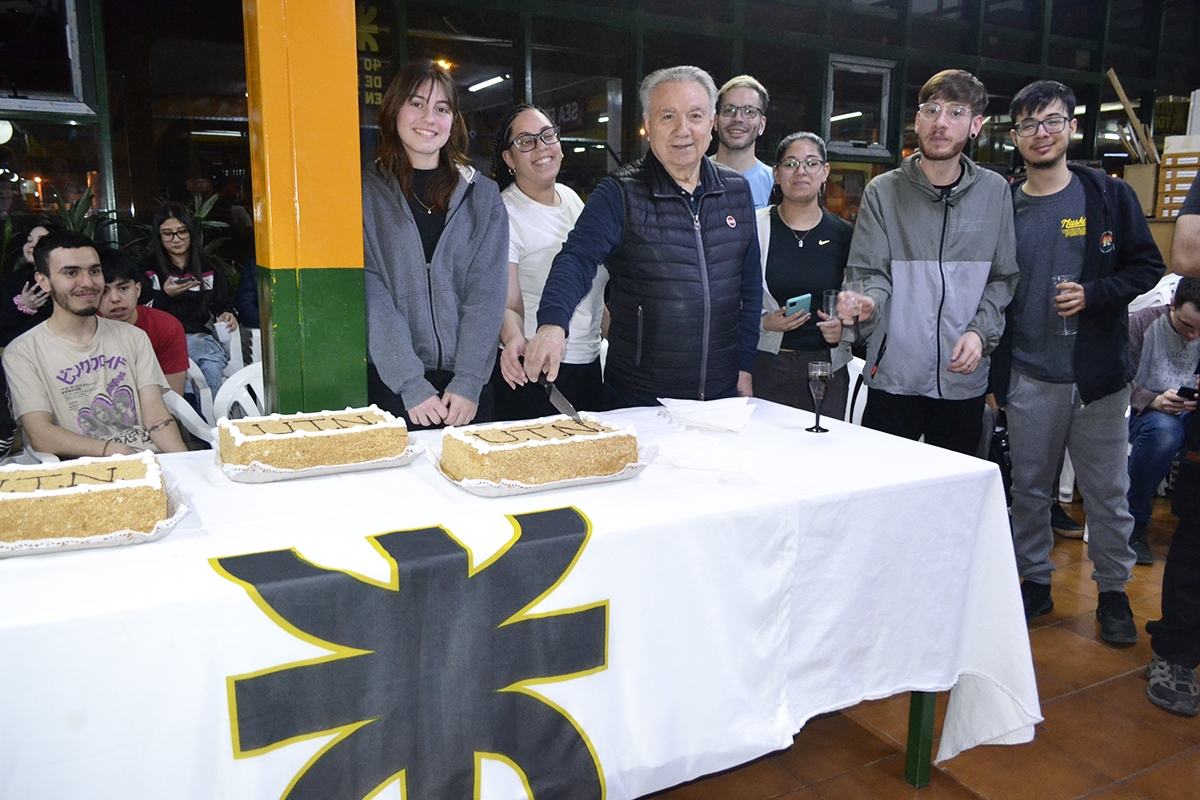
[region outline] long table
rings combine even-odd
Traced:
[[[193,509],[166,538],[144,545],[0,560],[0,798],[279,798],[444,797],[633,798],[788,747],[795,732],[815,715],[901,692],[951,691],[938,757],[943,760],[977,744],[1027,742],[1041,717],[998,471],[988,463],[829,420],[830,434],[806,434],[812,415],[757,400],[754,415],[741,433],[699,433],[671,424],[654,409],[625,410],[605,416],[637,427],[641,445],[658,447],[658,457],[633,480],[509,497],[480,499],[449,483],[425,460],[400,468],[257,485],[233,484],[217,469],[209,452],[164,456],[163,466]],[[414,435],[436,449],[436,433]]]

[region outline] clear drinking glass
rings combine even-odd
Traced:
[[[808,364],[808,382],[810,391],[814,400],[815,408],[815,422],[814,426],[807,428],[807,432],[828,432],[828,430],[820,425],[820,411],[832,373],[831,362],[815,361]]]
[[[862,280],[848,279],[843,282],[841,303],[843,308],[853,320],[854,343],[861,342],[860,325],[860,317],[862,306],[862,299],[864,288]]]
[[[824,291],[823,296],[823,305],[822,309],[827,316],[831,319],[838,317],[839,290],[834,289]]]
[[[1059,322],[1055,327],[1054,332],[1056,335],[1067,336],[1076,335],[1078,328],[1078,314],[1064,317],[1058,317]],[[1075,283],[1077,280],[1076,275],[1057,275],[1052,277],[1052,285],[1056,296],[1062,293],[1057,287],[1059,284],[1068,283]]]

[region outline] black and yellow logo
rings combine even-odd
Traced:
[[[605,781],[597,753],[583,730],[568,712],[537,692],[536,686],[596,673],[607,667],[608,601],[535,615],[529,611],[561,584],[580,557],[592,533],[589,521],[574,507],[510,516],[515,535],[496,555],[476,567],[467,548],[441,527],[392,532],[368,538],[392,568],[387,582],[312,564],[291,549],[211,559],[215,571],[244,587],[255,603],[277,624],[296,637],[329,650],[329,655],[227,678],[234,758],[252,757],[301,740],[337,733],[297,774],[282,795],[285,800],[364,800],[399,778],[406,798],[478,797],[481,759],[501,760],[517,770],[531,798],[604,798]]]

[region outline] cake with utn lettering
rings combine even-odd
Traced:
[[[512,481],[533,485],[572,479],[611,476],[638,462],[636,431],[630,427],[617,427],[585,412],[578,421],[564,415],[517,422],[494,423],[447,428],[444,433],[440,465],[443,472],[454,480]]]
[[[343,411],[248,417],[234,420],[223,418],[218,421],[218,444],[221,461],[226,465],[247,467],[256,462],[265,467],[291,470],[357,464],[397,457],[404,453],[409,443],[406,422],[372,405],[365,408],[348,408]]]
[[[101,537],[120,531],[152,532],[157,524],[168,517],[167,495],[161,466],[153,454],[144,451],[137,454],[78,459],[34,465],[8,465],[0,468],[0,540],[7,543],[48,539]]]

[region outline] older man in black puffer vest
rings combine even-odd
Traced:
[[[608,306],[611,318],[604,395],[608,408],[656,404],[658,397],[709,399],[751,394],[751,372],[758,340],[762,290],[753,201],[747,181],[740,174],[704,157],[711,140],[717,90],[710,76],[699,68],[683,66],[656,71],[645,79],[639,92],[651,151],[641,159],[616,171],[598,186],[553,264],[538,310],[539,330],[525,349],[525,369],[532,380],[544,372],[553,380],[564,352],[566,331],[574,308],[590,288],[601,261],[609,271]]]

